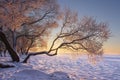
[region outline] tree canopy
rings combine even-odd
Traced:
[[[16,52],[26,54],[28,54],[28,55],[24,61],[25,63],[31,55],[45,54],[49,56],[52,56],[57,55],[59,49],[64,48],[62,49],[67,49],[80,51],[82,50],[86,51],[89,55],[102,55],[103,53],[103,47],[102,49],[103,44],[110,36],[110,31],[107,24],[103,22],[99,22],[93,17],[89,17],[85,16],[85,17],[79,19],[77,12],[72,11],[69,9],[60,10],[60,7],[56,0],[0,0],[0,24],[1,28],[0,35],[0,39],[5,45],[11,55],[13,61],[20,61],[15,59],[18,58],[18,57]],[[38,46],[39,43],[40,47],[47,47],[46,51],[37,52],[33,54],[29,54],[28,53],[30,48]],[[52,37],[51,33],[56,29],[60,29],[54,34],[55,39],[51,40],[51,44],[48,48],[47,43],[51,36]],[[12,57],[16,56],[16,58]],[[9,44],[8,42],[9,39]]]

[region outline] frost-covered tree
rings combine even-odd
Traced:
[[[16,42],[18,38],[18,48],[21,49],[22,43],[24,39],[24,42],[29,42],[26,40],[28,39],[30,40],[30,47],[36,37],[40,37],[36,39],[38,40],[39,38],[41,41],[40,45],[41,44],[46,44],[47,42],[47,40],[44,41],[45,37],[49,37],[53,36],[48,34],[51,34],[52,30],[53,27],[59,29],[56,34],[54,32],[54,36],[55,38],[51,43],[50,47],[48,47],[48,50],[32,53],[28,54],[26,58],[25,58],[23,62],[27,62],[28,59],[32,56],[36,55],[45,54],[49,56],[53,56],[58,54],[58,50],[62,48],[67,49],[75,50],[79,51],[82,50],[86,51],[89,55],[90,56],[97,55],[101,55],[103,54],[103,50],[102,48],[103,44],[110,36],[110,32],[106,23],[102,22],[98,23],[94,18],[90,17],[84,17],[80,20],[78,17],[77,13],[71,11],[67,9],[63,11],[64,12],[59,11],[57,3],[53,0],[6,0],[1,2],[5,4],[1,6],[1,10],[3,10],[4,15],[1,16],[0,19],[1,26],[8,27],[9,30],[14,33],[14,38],[11,39],[15,40],[12,42]],[[12,48],[8,41],[6,36],[3,31],[0,31],[0,37],[1,41],[3,41],[11,56],[13,60],[19,62],[19,58],[17,55],[17,54],[13,48],[12,50]],[[10,7],[3,7],[9,4],[17,7],[18,5],[18,10],[13,11],[15,10],[11,7],[9,11],[9,8]],[[3,20],[5,19],[1,17],[5,17],[6,18],[5,16],[8,16],[10,17],[10,20]],[[20,15],[17,19],[21,19],[20,20],[16,21],[17,14]],[[8,12],[10,11],[10,13],[12,16],[12,18],[9,16]],[[26,48],[27,47],[27,51],[29,48],[29,46],[23,46]],[[12,23],[11,20],[12,20],[14,21]],[[20,11],[19,13],[19,9],[20,7]],[[27,43],[25,44],[28,45]]]
[[[7,34],[9,38],[11,43],[10,42],[11,48],[12,46],[14,50],[17,51],[16,48],[20,47],[18,40],[23,39],[20,37],[26,37],[27,41],[28,39],[29,41],[28,47],[26,51],[27,53],[28,51],[34,42],[36,38],[37,37],[42,39],[41,41],[43,40],[42,37],[40,37],[43,32],[44,32],[44,35],[47,34],[47,30],[50,26],[48,28],[48,23],[51,24],[57,23],[55,21],[56,15],[59,9],[58,9],[59,7],[55,0],[0,0],[0,26],[3,26],[3,30],[2,31],[6,34]],[[9,31],[10,33],[10,34],[8,33]],[[21,42],[20,44],[22,44]]]
[[[103,44],[110,36],[110,30],[108,29],[108,25],[106,23],[102,22],[98,23],[94,18],[90,17],[83,17],[81,21],[80,19],[79,21],[77,13],[73,12],[71,12],[71,11],[67,9],[68,10],[66,10],[62,13],[61,18],[57,21],[61,23],[58,26],[59,30],[57,34],[56,33],[56,38],[52,40],[54,41],[50,43],[52,43],[51,46],[50,46],[48,51],[38,52],[33,54],[29,54],[25,60],[22,62],[27,62],[27,58],[28,60],[30,56],[32,56],[42,54],[47,54],[45,55],[52,56],[57,55],[59,49],[68,49],[76,51],[76,50],[78,51],[83,50],[87,52],[90,57],[95,55],[96,56],[101,56],[103,54],[103,50],[102,48]]]

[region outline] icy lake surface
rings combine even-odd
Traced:
[[[30,58],[29,62],[27,64],[19,63],[15,63],[13,64],[17,67],[13,68],[3,69],[0,69],[0,80],[120,80],[120,55],[118,56],[104,56],[103,60],[94,65],[88,62],[88,60],[83,56],[75,58],[61,55],[62,56],[47,57],[49,56],[43,55],[39,55],[41,56],[37,56]]]

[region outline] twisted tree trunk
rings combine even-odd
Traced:
[[[0,33],[0,40],[5,44],[6,48],[8,51],[12,59],[12,61],[14,61],[19,62],[20,60],[19,61],[19,56],[17,54],[13,49],[9,43],[5,35],[1,30]]]

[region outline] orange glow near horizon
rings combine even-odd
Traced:
[[[110,45],[112,46],[106,45],[102,48],[104,48],[104,53],[109,54],[120,54],[120,50],[118,46],[114,46]]]
[[[117,55],[118,54],[119,55],[120,54],[120,50],[119,47],[115,46],[117,47],[113,47],[115,48],[108,46],[110,45],[106,45],[102,48],[104,49],[104,54],[111,54],[109,55],[113,54],[111,55]],[[69,50],[61,49],[58,51],[58,54],[62,55],[60,54],[73,53],[81,53],[79,54],[83,53],[79,51],[74,51],[76,52]],[[47,51],[48,49],[37,47],[30,49],[30,52],[36,52],[43,51]]]
[[[120,55],[120,47],[119,43],[115,43],[115,41],[113,44],[113,40],[109,40],[103,44],[104,46],[103,45],[104,54],[109,54],[112,55],[110,54],[115,55]],[[51,37],[48,41],[47,45],[48,43],[47,48],[37,47],[30,49],[30,52],[35,52],[44,51],[48,51],[50,46],[51,46],[51,42],[53,41],[54,37]],[[60,49],[58,53],[60,54],[69,53],[81,53],[79,54],[83,53],[85,52],[78,51],[74,51],[76,52],[69,50]],[[56,46],[55,44],[55,47],[61,43],[59,42],[58,41]]]
[[[119,54],[120,56],[120,43],[119,45],[118,41],[114,41],[114,39],[113,41],[114,37],[111,37],[108,41],[103,44],[104,46],[103,45],[104,54],[113,54],[114,55]],[[31,49],[30,51],[33,52],[46,51],[48,51],[51,45],[51,42],[52,44],[54,37],[55,39],[55,35],[59,30],[60,29],[57,29],[53,30],[53,32],[55,34],[50,34],[52,35],[49,39],[47,44],[47,48],[36,47]],[[70,53],[83,53],[85,52],[75,51],[76,52],[69,50],[60,49],[59,52],[59,54]],[[58,46],[60,44],[59,40],[54,47]],[[112,39],[111,40],[111,38],[112,38]],[[38,44],[39,44],[39,43],[38,42]]]

